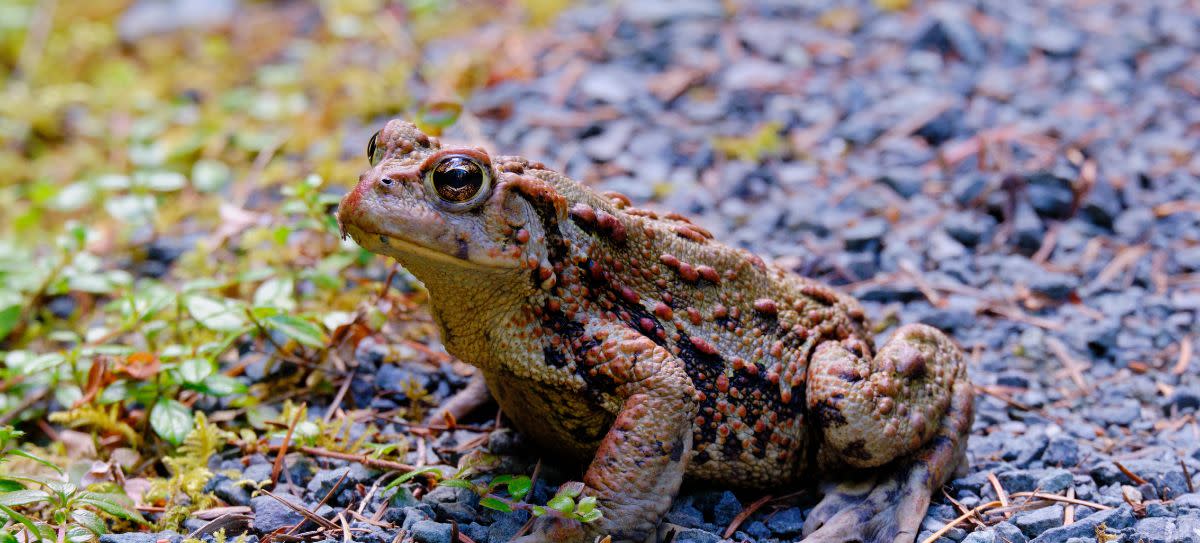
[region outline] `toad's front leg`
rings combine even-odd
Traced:
[[[695,391],[681,361],[649,339],[626,328],[612,327],[597,331],[594,336],[602,342],[587,354],[588,371],[595,377],[611,379],[623,404],[614,422],[601,443],[584,477],[584,495],[597,497],[604,519],[586,525],[573,521],[543,519],[525,541],[590,541],[597,536],[611,535],[614,541],[642,541],[652,531],[669,508],[682,482],[692,445],[692,423],[696,415]]]

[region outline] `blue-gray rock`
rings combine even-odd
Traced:
[[[887,221],[880,218],[868,218],[860,221],[853,226],[843,231],[843,237],[845,248],[850,251],[867,251],[874,252],[879,250],[882,239],[887,229]]]
[[[943,529],[948,521],[941,519],[928,516],[924,518],[920,527],[921,531],[933,533]],[[956,526],[944,532],[938,541],[946,541],[955,542],[960,541],[966,537],[967,533],[963,528]]]
[[[936,147],[958,136],[963,130],[963,110],[959,108],[949,108],[938,115],[920,127],[914,134],[924,139],[931,145]]]
[[[673,541],[681,543],[717,543],[721,541],[721,537],[715,534],[705,531],[697,529],[685,529],[676,533]]]
[[[479,498],[475,493],[468,489],[445,486],[438,486],[423,497],[421,501],[433,507],[440,517],[452,519],[460,523],[468,523],[474,520],[477,514],[475,509],[478,504]]]
[[[976,174],[970,174],[956,177],[951,183],[950,192],[956,202],[961,206],[968,206],[981,197],[987,188],[988,183],[988,179],[982,175]]]
[[[1045,229],[1043,223],[1030,204],[1023,200],[1017,204],[1014,216],[1012,220],[1012,242],[1026,254],[1031,254],[1039,249],[1044,238]]]
[[[912,168],[902,168],[890,170],[875,181],[893,189],[896,193],[905,198],[909,198],[921,191],[924,183],[924,178],[919,170]]]
[[[1120,507],[1094,513],[1082,519],[1077,519],[1075,523],[1070,525],[1051,528],[1032,540],[1033,543],[1066,543],[1070,538],[1085,537],[1093,541],[1096,527],[1103,522],[1110,533],[1133,526],[1134,518],[1127,504]]]
[[[996,220],[989,215],[980,213],[962,212],[956,212],[947,216],[943,223],[943,227],[947,234],[967,247],[973,247],[990,236],[996,224]]]
[[[914,44],[914,48],[935,50],[944,54],[952,53],[971,64],[980,64],[986,59],[986,52],[977,31],[966,16],[959,10],[944,9],[937,13],[935,19],[919,36]]]
[[[1050,529],[1062,526],[1063,516],[1063,507],[1059,505],[1052,505],[1044,508],[1021,512],[1013,516],[1012,521],[1025,535],[1032,538]]]
[[[803,516],[799,507],[792,507],[775,513],[766,519],[765,523],[767,528],[775,537],[782,538],[789,538],[794,537],[800,534],[803,528]]]
[[[419,543],[452,543],[453,527],[449,524],[441,523],[429,520],[423,520],[414,523],[410,529],[413,539]]]
[[[350,467],[342,467],[334,469],[317,471],[309,481],[306,487],[315,500],[322,500],[328,495],[334,494],[353,483],[349,477],[350,471]],[[334,485],[338,485],[336,489]]]
[[[1048,171],[1041,171],[1028,176],[1026,185],[1031,204],[1035,211],[1042,217],[1057,219],[1064,219],[1070,216],[1073,207],[1075,195],[1070,180]]]
[[[509,543],[523,525],[525,520],[512,515],[507,515],[497,519],[488,528],[486,541],[490,543]],[[477,543],[481,541],[476,539]]]
[[[459,531],[477,543],[490,542],[489,537],[489,526],[482,525],[477,522],[473,522],[465,525],[459,525]]]
[[[255,497],[249,502],[254,518],[252,522],[252,529],[261,534],[267,534],[280,528],[293,526],[302,522],[304,518],[301,514],[270,496],[263,495]],[[276,494],[279,498],[298,506],[305,507],[304,501],[300,498],[289,494]]]
[[[1033,491],[1036,487],[1036,479],[1030,471],[1022,470],[1015,470],[999,473],[996,476],[1002,487],[1009,493]]]
[[[1007,543],[1025,543],[1029,540],[1020,529],[1015,525],[1008,521],[1004,521],[992,526],[1000,541]]]
[[[1185,271],[1200,271],[1200,244],[1173,252],[1173,260]]]
[[[1110,229],[1123,210],[1123,206],[1120,195],[1106,179],[1099,179],[1092,187],[1082,202],[1081,209],[1082,215],[1093,224]]]
[[[1181,387],[1176,389],[1163,405],[1165,414],[1177,416],[1186,413],[1200,410],[1200,389]]]
[[[1127,242],[1140,242],[1154,224],[1155,218],[1153,213],[1150,209],[1143,207],[1133,207],[1123,212],[1117,217],[1113,227],[1117,235]]]
[[[756,520],[744,528],[745,532],[752,537],[758,540],[762,540],[770,537],[772,532],[770,530],[763,522]]]
[[[743,508],[740,502],[734,494],[730,491],[726,491],[721,493],[720,497],[717,501],[712,510],[713,514],[713,521],[718,527],[723,529],[731,524],[736,516],[742,512]]]
[[[703,526],[705,522],[703,513],[695,507],[691,499],[684,499],[676,502],[672,508],[667,514],[665,520],[673,524],[686,528],[697,528]]]
[[[1146,543],[1175,543],[1178,541],[1182,541],[1185,534],[1178,533],[1175,521],[1173,519],[1161,517],[1150,517],[1139,520],[1135,526],[1134,535],[1136,540]],[[1187,534],[1193,537],[1195,534]]]
[[[1196,509],[1200,510],[1200,492],[1194,492],[1192,493],[1183,494],[1173,498],[1173,503],[1179,507],[1183,508]]]
[[[1050,23],[1043,26],[1034,32],[1033,39],[1034,46],[1051,56],[1065,57],[1077,55],[1085,39],[1082,33],[1074,29],[1061,24]]]
[[[205,492],[210,492],[228,504],[240,506],[248,505],[250,501],[250,495],[247,489],[234,483],[236,482],[224,475],[218,474],[211,479],[205,486]]]
[[[1073,484],[1073,477],[1072,473],[1064,469],[1050,469],[1038,478],[1036,485],[1041,491],[1051,493],[1058,493],[1064,491]]]
[[[272,464],[263,463],[258,464],[251,464],[250,466],[246,467],[242,474],[242,478],[248,480],[256,482],[261,482],[266,480],[270,480],[273,468]]]
[[[107,534],[101,535],[99,539],[100,543],[156,543],[162,540],[172,543],[181,543],[185,537],[177,533],[168,531],[154,533],[133,532],[116,534]]]
[[[1042,460],[1045,465],[1067,467],[1075,466],[1079,461],[1079,447],[1074,438],[1063,436],[1056,436],[1049,439],[1047,446],[1042,455]]]
[[[1057,301],[1065,300],[1080,282],[1079,278],[1073,275],[1058,272],[1040,271],[1028,279],[1028,287],[1032,291]]]

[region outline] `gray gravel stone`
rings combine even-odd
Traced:
[[[677,532],[673,540],[682,543],[717,543],[722,540],[718,535],[705,531],[697,529],[687,529]]]
[[[1063,514],[1063,507],[1059,505],[1053,505],[1043,508],[1021,512],[1013,516],[1012,522],[1027,536],[1035,537],[1052,528],[1062,526]]]
[[[298,512],[270,496],[263,495],[255,497],[250,501],[250,506],[253,512],[252,528],[261,534],[266,534],[283,527],[295,525],[303,521],[304,517]],[[307,507],[302,499],[288,494],[276,494],[281,499],[301,507]]]
[[[1066,543],[1070,538],[1082,537],[1094,539],[1096,525],[1103,523],[1109,531],[1119,530],[1133,526],[1134,518],[1127,505],[1117,508],[1094,513],[1082,519],[1078,519],[1073,524],[1050,529],[1032,539],[1033,543]]]
[[[413,539],[419,543],[452,543],[452,533],[453,529],[451,525],[427,520],[422,520],[413,524],[410,530]]]
[[[803,527],[803,516],[800,509],[793,507],[775,513],[768,517],[765,524],[772,534],[779,538],[789,538],[794,537],[800,534]]]

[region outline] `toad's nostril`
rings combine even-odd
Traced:
[[[394,181],[391,178],[387,177],[383,177],[380,181],[383,185],[387,185],[388,186],[392,185]]]

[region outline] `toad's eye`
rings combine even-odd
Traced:
[[[478,161],[468,156],[456,155],[443,158],[426,175],[427,186],[452,210],[463,210],[473,207],[486,198],[491,181],[491,177],[486,167]]]
[[[367,156],[371,166],[376,166],[381,161],[384,149],[378,148],[377,143],[378,137],[381,133],[377,130],[370,138],[367,148]]]

